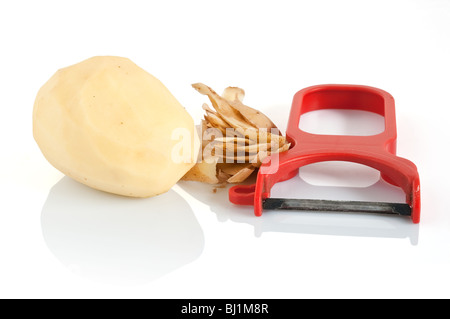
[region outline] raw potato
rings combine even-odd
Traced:
[[[86,185],[99,190],[131,197],[150,197],[166,192],[192,168],[195,163],[199,147],[199,143],[193,120],[183,107],[161,82],[126,58],[108,56],[94,57],[72,66],[60,70],[41,88],[36,97],[33,114],[33,131],[34,137],[42,152],[49,162],[63,173]],[[179,133],[188,133],[188,139],[184,141],[184,147],[178,152],[182,139]],[[181,160],[172,156],[173,150],[177,154],[184,150],[187,156]]]

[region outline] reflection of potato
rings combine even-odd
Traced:
[[[94,57],[75,65],[59,70],[40,90],[35,101],[33,117],[33,131],[35,139],[48,161],[65,174],[80,182],[97,189],[126,196],[145,197],[157,195],[168,191],[194,164],[197,157],[197,135],[192,118],[162,83],[126,58],[116,57]],[[171,137],[179,137],[180,129],[190,135],[187,148],[191,151],[187,158],[181,160],[172,157],[172,150],[178,149],[180,141]]]
[[[64,176],[51,190],[42,209],[41,219],[42,233],[45,243],[56,258],[72,271],[85,278],[104,283],[118,285],[141,285],[165,275],[199,258],[204,248],[204,235],[201,227],[187,201],[173,190],[152,198],[136,200],[135,199],[98,192],[83,186]]]

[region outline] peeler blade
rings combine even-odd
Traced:
[[[271,210],[295,210],[302,211],[321,212],[366,213],[411,216],[411,208],[408,204],[400,203],[371,202],[359,201],[347,201],[325,200],[299,199],[273,198],[268,198],[263,201],[263,208]]]

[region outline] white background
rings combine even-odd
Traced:
[[[439,0],[415,1],[165,1],[1,1],[0,6],[0,99],[1,103],[0,298],[383,298],[450,297],[450,216],[448,212],[448,155],[450,91],[450,1]],[[125,199],[95,191],[70,180],[47,163],[32,137],[32,108],[37,91],[57,69],[76,63],[95,55],[115,55],[127,57],[162,81],[199,123],[203,113],[200,105],[207,101],[190,87],[190,83],[203,82],[220,92],[227,86],[240,86],[246,90],[246,104],[264,112],[284,131],[293,94],[304,87],[326,83],[345,83],[370,85],[389,91],[396,100],[398,135],[398,155],[412,160],[420,169],[422,196],[422,221],[418,226],[403,218],[372,216],[268,212],[260,218],[252,217],[252,209],[232,206],[228,201],[226,189],[213,194],[210,186],[181,182],[165,195],[145,200]],[[332,193],[337,197],[361,198],[364,188],[343,189],[322,187],[323,193],[300,181],[296,186],[277,185],[274,194],[296,193],[319,197]],[[386,190],[377,182],[368,193],[388,200],[398,198],[397,190]],[[339,181],[346,169],[323,168],[306,171],[305,176],[327,173]],[[372,173],[363,170],[356,175],[370,177]]]

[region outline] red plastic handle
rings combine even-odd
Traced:
[[[270,191],[275,183],[291,178],[298,174],[299,167],[313,163],[325,161],[347,161],[363,164],[379,170],[383,179],[394,185],[401,187],[406,195],[406,203],[410,205],[412,213],[411,217],[414,223],[420,223],[420,181],[416,166],[409,160],[396,156],[396,132],[395,105],[393,97],[388,93],[380,89],[366,86],[354,85],[318,85],[303,89],[295,94],[291,109],[286,136],[291,145],[291,149],[286,152],[279,154],[279,159],[275,161],[269,157],[263,164],[258,173],[256,184],[252,186],[233,186],[229,192],[229,198],[232,203],[243,205],[254,205],[256,216],[262,216],[262,201],[270,196]],[[299,127],[300,118],[302,114],[321,109],[347,109],[369,111],[383,116],[385,120],[385,130],[380,134],[369,136],[324,135],[313,134],[303,131]]]

